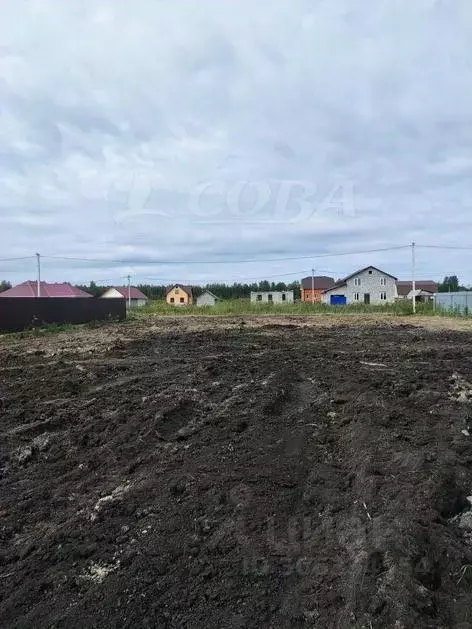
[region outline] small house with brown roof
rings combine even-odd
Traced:
[[[147,304],[148,298],[136,287],[111,287],[104,292],[100,297],[108,299],[115,298],[126,299],[127,306],[132,307],[141,307]]]
[[[438,292],[438,284],[431,280],[419,280],[415,282],[415,295],[416,301],[430,301],[434,298],[434,294]],[[413,299],[413,283],[410,279],[406,281],[397,281],[396,286],[398,299]]]
[[[323,291],[329,289],[334,286],[335,282],[332,277],[324,276],[310,276],[302,279],[300,289],[301,301],[306,302],[321,302],[322,300]]]
[[[192,291],[191,287],[179,284],[175,284],[167,290],[166,295],[166,303],[173,306],[185,306],[192,305],[193,299]]]

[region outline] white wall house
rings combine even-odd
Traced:
[[[128,306],[129,302],[131,307],[140,307],[146,305],[148,298],[140,290],[135,287],[131,287],[130,290],[126,287],[112,287],[108,289],[100,297],[109,299],[116,298],[126,299],[127,304]]]
[[[214,295],[214,294],[207,290],[205,290],[202,294],[197,297],[196,301],[196,305],[199,306],[214,306],[219,298]]]
[[[255,291],[250,293],[250,299],[252,303],[267,303],[286,304],[294,302],[294,291]]]
[[[397,294],[396,284],[397,278],[373,266],[368,266],[348,276],[339,282],[331,289],[324,291],[323,296],[323,301],[328,304],[340,305],[345,304],[354,304],[358,303],[379,305],[395,301]]]

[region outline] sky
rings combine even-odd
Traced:
[[[371,263],[404,280],[411,276],[411,241],[418,243],[416,271],[418,279],[437,279],[456,272],[464,283],[472,283],[472,72],[472,5],[469,0],[363,0],[222,1],[139,0],[0,0],[0,278],[16,282],[35,278],[35,252],[41,253],[43,279],[54,281],[121,283],[129,272],[135,283],[238,281],[269,278],[291,281],[315,272],[341,277]],[[428,249],[419,245],[443,246],[447,249]]]

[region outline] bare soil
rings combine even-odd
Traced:
[[[433,330],[409,324],[411,320],[307,318],[198,318],[152,319],[36,338],[3,338],[0,344],[0,624],[1,628],[108,628],[155,627],[161,629],[472,628],[472,458],[472,336],[469,331]]]

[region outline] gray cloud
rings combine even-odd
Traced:
[[[472,10],[467,0],[447,4],[430,0],[351,3],[347,0],[254,3],[247,0],[237,3],[162,3],[140,0],[131,5],[110,0],[79,1],[33,0],[26,5],[4,0],[0,28],[0,242],[3,257],[34,254],[133,260],[132,264],[45,261],[46,279],[79,281],[135,272],[136,276],[199,280],[240,278],[309,271],[311,260],[233,264],[232,260],[309,255],[341,251],[363,250],[416,241],[466,247],[471,224],[472,60]],[[337,276],[369,262],[402,276],[409,273],[408,253],[391,252],[319,260]],[[466,252],[419,251],[420,272],[432,278],[455,270],[472,283]],[[0,264],[0,275],[18,281],[34,275],[34,263]],[[337,185],[351,188],[354,194],[347,210],[337,195],[327,203]],[[216,265],[201,264],[206,260],[220,260]]]

